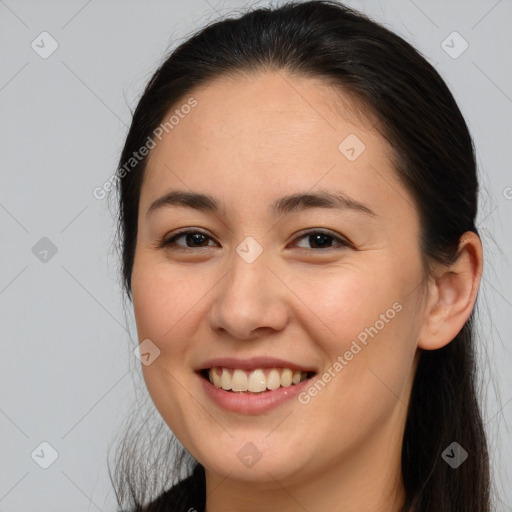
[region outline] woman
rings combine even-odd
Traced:
[[[120,505],[134,510],[217,511],[464,511],[489,511],[489,472],[486,440],[476,393],[472,322],[483,263],[481,242],[475,225],[478,187],[472,141],[465,122],[449,90],[436,71],[407,42],[368,18],[333,1],[312,1],[256,10],[206,27],[176,49],[151,78],[136,109],[118,167],[119,229],[125,291],[133,302],[145,384],[161,418],[183,446],[176,459],[164,450],[157,464],[174,463],[168,477],[176,479],[186,471],[187,454],[192,473],[148,503],[149,475],[131,454],[132,443],[124,442],[116,467],[116,492]]]

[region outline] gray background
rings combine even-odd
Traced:
[[[143,388],[138,360],[132,354],[137,336],[129,307],[125,313],[119,284],[117,256],[112,246],[114,226],[107,199],[97,201],[91,192],[112,176],[136,100],[167,49],[176,45],[198,27],[226,13],[243,9],[246,1],[216,2],[212,0],[166,1],[74,0],[65,2],[0,0],[0,109],[1,180],[0,195],[0,324],[1,328],[0,387],[0,511],[117,510],[106,468],[107,447],[117,438],[136,389]],[[510,59],[512,44],[512,4],[511,0],[473,1],[348,1],[414,44],[439,71],[454,93],[475,140],[482,190],[478,220],[485,248],[486,264],[479,297],[480,353],[487,422],[500,511],[512,511],[512,442],[510,432],[512,421],[512,356],[510,351],[512,303],[510,254],[512,239],[505,236],[512,213],[511,141],[512,127],[512,77]],[[39,52],[51,50],[51,40],[39,34],[46,30],[58,44],[56,52],[44,59],[31,46],[34,40]],[[51,449],[39,446],[46,440],[59,455],[46,470],[38,464],[51,462]]]

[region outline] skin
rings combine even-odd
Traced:
[[[463,236],[459,258],[451,267],[439,265],[428,279],[421,264],[418,211],[410,194],[400,182],[391,162],[391,149],[371,116],[362,114],[353,98],[318,79],[292,76],[283,71],[267,71],[247,76],[222,78],[192,92],[199,104],[152,149],[141,190],[136,250],[132,278],[133,302],[139,340],[150,339],[161,351],[152,364],[142,367],[147,389],[160,414],[187,450],[206,468],[208,511],[397,511],[405,499],[399,459],[408,403],[419,349],[433,350],[446,345],[458,334],[473,309],[482,269],[482,251],[479,237],[468,232]],[[397,302],[401,309],[307,405],[293,399],[262,415],[225,412],[207,397],[194,370],[209,358],[228,356],[247,358],[267,354],[314,367],[321,377],[366,327],[372,326]],[[336,190],[368,205],[376,216],[346,209],[315,208],[274,216],[268,207],[279,197],[295,192],[309,192],[321,189]],[[146,216],[150,203],[172,189],[208,193],[224,203],[223,215],[182,207],[166,207]],[[201,245],[183,236],[167,249],[157,243],[184,228],[196,228],[210,236]],[[367,148],[352,162],[337,147],[349,134],[356,134]],[[249,265],[235,250],[250,235],[264,248],[262,254]],[[299,231],[329,230],[333,236],[349,240],[352,246],[344,247],[334,238],[321,242],[319,248]],[[249,441],[261,452],[261,459],[250,468],[241,463],[236,453]]]

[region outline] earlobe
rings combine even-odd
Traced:
[[[418,347],[427,350],[435,350],[443,347],[452,341],[460,331],[469,317],[474,307],[480,282],[483,266],[483,254],[480,238],[474,232],[466,232],[460,240],[457,260],[450,265],[440,266],[429,284],[428,299],[424,314],[424,323],[418,341]]]

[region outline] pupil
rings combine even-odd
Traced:
[[[328,240],[330,237],[330,235],[319,233],[321,234],[311,235],[310,236],[310,243],[312,239],[313,241],[312,245],[314,246],[319,241],[320,241],[320,245],[324,245]]]
[[[194,245],[201,245],[201,242],[204,242],[205,235],[199,233],[188,234],[188,238],[187,242],[192,241],[190,242]],[[200,239],[202,238],[203,240]]]

